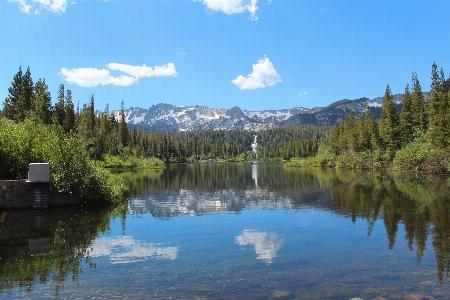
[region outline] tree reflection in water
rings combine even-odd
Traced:
[[[112,255],[114,262],[126,262],[133,261],[128,253],[138,246],[142,255],[134,260],[153,258],[175,260],[178,254],[176,247],[162,247],[129,239],[126,235],[114,242],[104,239],[95,241],[108,248],[108,252],[91,252],[92,245],[100,233],[108,230],[112,218],[121,217],[122,229],[125,235],[125,215],[149,213],[158,218],[173,218],[180,215],[198,215],[224,212],[239,213],[247,209],[273,209],[296,210],[311,208],[325,210],[347,217],[353,222],[361,218],[367,222],[367,235],[371,235],[375,222],[383,222],[387,233],[386,248],[395,248],[399,225],[404,225],[408,249],[415,252],[419,264],[423,256],[427,240],[432,240],[437,266],[437,276],[441,283],[450,275],[450,184],[448,179],[351,171],[311,169],[285,170],[278,165],[258,164],[257,169],[249,164],[222,164],[206,165],[194,164],[190,165],[169,165],[166,170],[123,173],[130,188],[131,199],[125,206],[98,211],[85,210],[74,208],[52,209],[46,212],[37,213],[33,211],[10,211],[6,223],[0,224],[0,292],[6,294],[17,289],[31,292],[37,283],[50,284],[57,297],[67,279],[77,282],[85,267],[95,267],[91,260],[92,256]],[[233,241],[239,245],[252,245],[258,256],[269,264],[282,246],[283,239],[269,232],[245,230]],[[129,249],[122,253],[115,251],[118,246]]]
[[[43,211],[23,210],[9,211],[7,220],[0,228],[0,293],[10,293],[14,288],[31,293],[36,284],[49,284],[53,287],[54,295],[56,298],[64,286],[64,282],[69,278],[77,283],[79,277],[83,272],[83,266],[95,268],[89,255],[90,246],[99,233],[108,231],[111,218],[123,216],[126,206],[112,208],[108,208],[100,210],[85,210],[75,207],[58,208]]]
[[[167,169],[156,173],[146,173],[142,176],[137,173],[126,174],[129,184],[134,196],[131,200],[129,210],[135,213],[149,212],[156,217],[166,218],[189,214],[201,214],[222,211],[234,211],[238,213],[246,208],[281,209],[301,209],[307,207],[326,209],[350,218],[354,223],[358,218],[366,220],[369,237],[377,219],[383,221],[386,229],[387,237],[387,248],[394,248],[399,223],[403,223],[406,233],[406,238],[409,249],[416,252],[417,262],[420,263],[428,237],[431,236],[436,258],[439,282],[443,282],[444,274],[449,275],[450,259],[450,181],[446,179],[403,174],[392,174],[329,169],[306,169],[285,170],[276,165],[266,164],[259,164],[255,176],[255,165],[247,164],[216,164],[208,165],[194,164],[192,165],[169,165]]]

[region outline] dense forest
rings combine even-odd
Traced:
[[[389,85],[386,87],[380,119],[376,119],[368,107],[363,115],[357,118],[351,110],[346,118],[332,127],[304,125],[294,125],[257,131],[235,130],[215,130],[176,132],[145,132],[127,127],[123,100],[120,112],[113,114],[107,104],[103,112],[95,109],[94,95],[91,96],[90,103],[75,107],[71,90],[66,90],[62,83],[57,91],[57,100],[52,106],[52,97],[44,78],[40,79],[34,84],[29,67],[24,74],[21,67],[14,77],[3,106],[2,117],[20,123],[26,121],[56,127],[67,136],[77,139],[92,160],[100,162],[106,167],[138,166],[136,159],[153,159],[153,166],[165,162],[229,161],[244,161],[252,159],[294,161],[286,166],[300,166],[304,165],[370,169],[382,169],[393,167],[399,170],[408,171],[436,173],[448,173],[450,169],[450,158],[446,151],[450,145],[450,124],[447,120],[450,116],[450,79],[445,79],[444,70],[433,63],[431,77],[432,81],[429,99],[425,100],[417,74],[413,72],[411,85],[406,85],[400,114],[394,108],[393,97]],[[257,147],[253,150],[252,145],[256,135]]]
[[[220,160],[243,161],[249,159],[261,159],[288,160],[292,157],[306,157],[315,156],[319,145],[319,141],[325,139],[328,128],[317,126],[291,126],[266,130],[257,132],[241,130],[228,131],[224,130],[215,130],[180,132],[156,132],[144,133],[134,128],[131,132],[127,126],[123,100],[119,114],[113,114],[109,109],[109,105],[101,112],[95,108],[94,95],[91,96],[90,103],[75,107],[71,90],[65,90],[64,84],[60,85],[57,94],[57,101],[52,106],[52,97],[44,78],[40,79],[34,84],[29,67],[24,74],[20,67],[8,91],[9,93],[5,100],[2,113],[4,117],[19,123],[27,119],[37,123],[59,126],[66,134],[77,137],[84,146],[93,160],[104,161],[107,166],[123,166],[120,161],[129,160],[134,157],[139,158],[149,158],[153,157],[168,162],[189,162],[209,160]],[[254,140],[257,135],[257,144],[256,151],[252,151],[251,144]]]
[[[148,156],[153,156],[169,162],[190,162],[210,159],[233,160],[262,159],[261,160],[271,159],[275,160],[288,159],[294,156],[303,157],[315,156],[320,140],[325,138],[328,128],[316,126],[292,126],[288,127],[276,128],[257,132],[241,130],[213,130],[182,132],[157,132],[144,134],[139,131],[132,131],[130,148],[142,151]],[[256,153],[252,151],[251,145],[256,135],[257,139]]]
[[[450,172],[450,158],[448,151],[450,144],[450,93],[450,78],[446,80],[443,69],[439,70],[435,62],[432,66],[431,77],[432,81],[429,99],[425,101],[419,81],[415,72],[413,72],[411,88],[407,83],[404,93],[401,112],[397,112],[394,106],[392,93],[388,84],[385,91],[381,114],[381,119],[377,120],[367,107],[365,113],[357,119],[351,110],[346,119],[335,124],[331,130],[326,141],[326,146],[322,147],[317,156],[311,159],[287,164],[287,166],[313,165],[368,169],[380,169],[393,168],[402,171],[408,171],[445,174]]]

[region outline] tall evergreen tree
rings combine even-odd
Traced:
[[[94,97],[93,93],[90,100],[89,113],[89,129],[92,131],[94,131],[95,127],[95,108],[94,101]]]
[[[371,136],[370,127],[365,125],[367,124],[366,118],[365,114],[359,118],[357,122],[358,136],[358,151],[363,151],[372,149],[371,148]]]
[[[340,124],[336,122],[334,126],[331,129],[330,134],[328,138],[329,144],[332,152],[337,155],[340,153],[341,149],[339,144],[340,132]]]
[[[22,86],[23,80],[22,81],[23,74],[20,66],[19,71],[15,74],[14,78],[10,88],[8,88],[8,95],[5,99],[3,106],[3,112],[6,118],[18,121],[19,119],[18,113],[19,109],[20,102],[23,95],[23,84]]]
[[[28,67],[27,70],[22,78],[22,87],[23,97],[21,97],[21,102],[20,100],[17,114],[18,112],[18,118],[21,122],[22,121],[28,116],[34,102],[34,84],[31,76],[30,67]]]
[[[433,145],[439,148],[444,148],[448,146],[448,137],[449,131],[448,118],[448,100],[445,94],[444,87],[445,80],[442,69],[440,73],[438,72],[436,63],[433,63],[432,68],[432,80],[428,109],[429,122],[428,129],[428,137]]]
[[[69,133],[70,131],[75,129],[75,124],[76,118],[74,106],[72,99],[72,94],[71,90],[67,90],[66,92],[65,103],[65,116],[63,125],[65,132]]]
[[[428,122],[426,111],[426,105],[423,93],[422,94],[421,86],[417,77],[417,73],[413,72],[412,79],[412,91],[411,95],[412,111],[413,116],[412,117],[413,124],[414,130],[418,129],[423,131],[427,130]]]
[[[382,107],[380,126],[380,136],[382,140],[384,146],[387,152],[392,156],[398,148],[399,144],[399,136],[398,131],[399,121],[399,117],[392,100],[393,98],[389,85],[387,85],[384,97],[384,101]]]
[[[370,141],[370,150],[374,150],[379,149],[382,147],[382,141],[380,135],[379,129],[379,125],[375,117],[367,106],[366,107],[364,119],[364,127],[369,131],[371,143]]]
[[[57,97],[58,101],[55,105],[55,115],[54,113],[55,120],[54,122],[59,125],[64,126],[65,114],[65,93],[64,84],[60,84]]]
[[[120,127],[119,129],[121,141],[122,146],[124,147],[128,146],[130,137],[129,136],[129,132],[126,121],[125,110],[123,99],[121,103],[120,122]]]
[[[358,131],[356,126],[355,115],[352,109],[350,109],[349,115],[344,123],[345,129],[346,140],[347,146],[349,150],[357,150],[358,135]]]
[[[403,103],[402,110],[400,116],[400,123],[399,132],[401,139],[401,144],[404,145],[410,142],[413,138],[414,133],[415,129],[417,129],[420,124],[420,120],[415,119],[416,115],[413,110],[413,106],[412,99],[410,93],[409,86],[407,83],[405,90],[404,96],[402,102]]]
[[[51,124],[52,120],[52,111],[51,98],[51,94],[46,83],[45,79],[39,79],[36,83],[34,89],[35,94],[33,106],[33,111],[36,117],[40,120],[45,124]]]

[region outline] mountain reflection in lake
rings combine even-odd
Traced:
[[[169,165],[166,170],[122,173],[130,188],[131,197],[125,206],[103,211],[84,211],[77,208],[51,209],[47,211],[10,211],[6,222],[0,224],[0,298],[107,298],[118,297],[130,299],[325,299],[446,299],[450,298],[449,272],[450,261],[450,185],[445,179],[349,171],[310,169],[284,170],[281,164],[211,164]]]

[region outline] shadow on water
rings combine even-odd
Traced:
[[[64,287],[64,282],[69,279],[76,282],[83,271],[83,267],[96,268],[89,256],[89,247],[98,234],[109,229],[110,221],[112,217],[123,217],[126,207],[120,207],[85,211],[77,207],[67,207],[44,210],[17,210],[9,211],[6,221],[0,224],[0,293],[9,293],[14,289],[31,293],[37,284],[52,285],[55,298]]]

